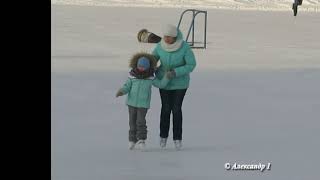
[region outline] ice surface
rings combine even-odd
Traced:
[[[142,44],[137,42],[136,33],[143,27],[159,35],[163,23],[177,23],[180,13],[185,9],[163,8],[120,8],[52,5],[52,44],[51,74],[52,96],[52,135],[51,142],[52,180],[156,180],[171,179],[176,180],[249,179],[288,179],[292,180],[311,179],[318,179],[318,167],[320,147],[319,141],[320,131],[320,50],[320,39],[319,35],[320,17],[319,13],[301,12],[298,17],[293,17],[291,12],[273,12],[208,10],[208,42],[206,50],[194,49],[198,65],[191,75],[191,83],[183,105],[183,139],[184,149],[178,152],[174,151],[171,130],[167,150],[160,150],[158,145],[160,106],[159,91],[153,88],[151,107],[147,115],[148,134],[147,152],[129,151],[127,139],[128,129],[128,111],[125,105],[125,97],[115,98],[116,90],[126,81],[128,69],[128,60],[132,54],[140,50],[151,51],[155,44]],[[245,164],[272,163],[271,171],[225,171],[224,166],[227,162]],[[190,22],[184,22],[185,27]]]

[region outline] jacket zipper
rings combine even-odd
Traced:
[[[138,95],[136,101],[136,105],[138,105],[138,100],[140,96],[140,90],[141,80],[137,80],[139,81],[138,86]]]

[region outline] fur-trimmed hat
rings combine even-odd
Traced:
[[[148,53],[143,52],[139,52],[139,53],[134,54],[132,58],[131,58],[129,62],[129,66],[132,68],[136,68],[139,60],[142,57],[144,57],[149,60],[150,65],[150,69],[151,68],[155,69],[157,65],[157,61],[153,55]]]

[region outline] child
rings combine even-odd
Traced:
[[[126,102],[128,106],[129,110],[129,149],[132,150],[137,143],[142,151],[145,147],[145,140],[147,139],[147,135],[146,116],[148,108],[150,108],[151,94],[151,89],[153,85],[159,88],[164,88],[170,80],[165,76],[160,80],[154,77],[154,73],[156,66],[157,62],[153,55],[145,53],[137,53],[131,58],[130,63],[131,70],[128,78],[126,82],[121,89],[118,90],[116,97],[128,94]]]

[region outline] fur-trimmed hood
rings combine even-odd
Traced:
[[[156,69],[157,65],[157,61],[153,55],[151,54],[150,54],[143,52],[139,52],[141,53],[137,53],[134,55],[133,56],[129,61],[129,67],[132,67],[130,68],[135,69],[137,66],[138,59],[141,57],[147,57],[145,58],[149,59],[150,63],[150,68],[155,69]]]
[[[139,52],[141,53],[137,53],[130,59],[129,63],[129,67],[131,67],[132,68],[130,72],[129,73],[129,77],[133,77],[139,79],[143,79],[152,78],[154,77],[154,73],[157,65],[157,61],[153,55],[143,52]],[[140,57],[144,57],[148,59],[150,63],[150,67],[148,70],[141,72],[137,70],[137,63]]]

